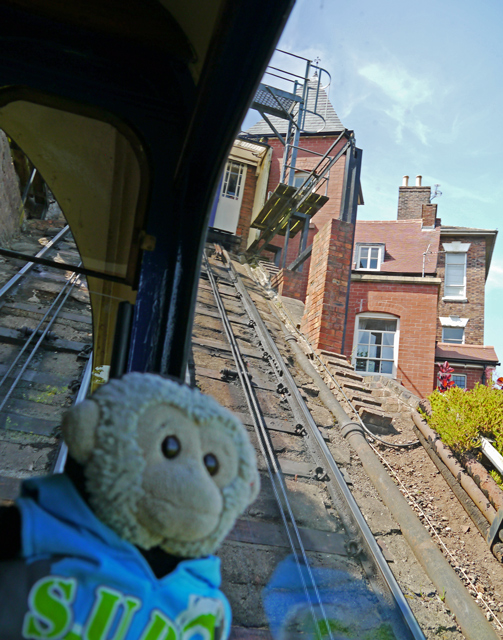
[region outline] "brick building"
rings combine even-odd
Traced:
[[[490,378],[498,360],[493,348],[484,345],[484,290],[497,232],[490,230],[443,226],[436,216],[437,205],[431,203],[431,188],[422,186],[419,176],[415,186],[408,186],[408,178],[399,190],[398,219],[393,221],[357,222],[355,236],[344,351],[359,372],[364,374],[379,373],[397,378],[413,393],[424,397],[436,387],[436,363],[448,360],[455,369],[453,376],[459,386],[469,388]]]
[[[226,166],[210,221],[209,239],[222,241],[236,252],[244,253],[259,236],[260,230],[252,226],[267,199],[281,182],[284,151],[284,146],[265,120],[261,120],[236,141]],[[330,148],[340,139],[328,157],[333,158],[342,147],[347,146],[348,150],[339,157],[314,192],[327,197],[327,201],[310,220],[305,246],[310,247],[316,234],[330,221],[342,219],[351,224],[351,245],[356,215],[356,204],[364,204],[359,185],[359,167],[361,160],[361,150],[349,146],[348,141],[352,135],[342,124],[324,90],[317,88],[318,82],[314,79],[309,81],[310,89],[307,100],[307,110],[295,161],[293,186],[298,187],[304,182]],[[310,256],[294,270],[288,268],[300,253],[302,233],[291,234],[285,251],[285,232],[272,238],[261,255],[279,266],[279,272],[275,277],[274,284],[283,295],[305,301],[310,267]],[[280,135],[284,136],[289,122],[271,115],[269,120]],[[348,161],[349,153],[358,154],[358,171],[356,177],[350,174],[354,163]],[[260,145],[263,151],[259,153],[251,148],[255,145]],[[355,194],[349,187],[356,182],[358,188]],[[248,146],[251,153],[245,158],[243,151]]]

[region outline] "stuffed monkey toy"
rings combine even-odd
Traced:
[[[0,632],[1,640],[225,640],[229,634],[231,613],[227,600],[220,591],[219,559],[212,555],[240,515],[258,494],[259,480],[254,452],[245,430],[238,420],[211,398],[174,381],[150,374],[131,373],[98,389],[92,397],[66,412],[61,428],[71,456],[66,473],[24,481],[17,504],[0,510]]]

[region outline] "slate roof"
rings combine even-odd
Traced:
[[[357,221],[355,235],[355,253],[357,243],[363,244],[368,243],[385,243],[385,256],[384,261],[380,266],[380,271],[373,271],[369,273],[397,273],[421,275],[423,266],[423,253],[428,249],[433,253],[426,255],[425,266],[425,274],[431,275],[435,274],[436,270],[440,236],[440,227],[433,229],[422,229],[422,220],[397,220],[393,221]],[[353,259],[353,269],[356,258],[354,254]],[[357,272],[364,272],[362,269]]]
[[[304,132],[309,133],[331,134],[341,132],[345,129],[328,98],[325,90],[320,87],[316,112],[322,116],[324,120],[317,115],[308,112],[306,116]],[[266,121],[262,119],[256,124],[246,131],[247,133],[258,135],[275,135]],[[307,104],[308,111],[314,111],[316,95],[317,79],[310,79],[309,86]],[[272,116],[268,117],[280,133],[287,133],[287,122],[289,121]]]
[[[498,358],[496,354],[493,346],[460,344],[442,343],[438,343],[435,352],[435,359],[444,361],[446,360],[450,362],[461,361],[468,363],[480,364],[484,363],[499,364]]]

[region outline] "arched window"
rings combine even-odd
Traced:
[[[396,377],[398,349],[399,318],[390,314],[374,313],[363,313],[356,316],[354,345],[353,352],[353,365],[356,371],[363,374],[381,374]]]

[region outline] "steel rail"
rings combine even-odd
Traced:
[[[62,295],[63,299],[53,314],[21,368],[15,379],[0,404],[0,410],[1,412],[18,384],[28,365],[31,361],[61,310],[78,280],[78,273],[73,273],[71,277],[65,284],[29,338],[10,366],[0,382],[0,387],[4,384],[8,376],[26,350],[28,346],[36,335],[38,330],[57,304]],[[67,288],[69,289],[63,297],[63,294]]]
[[[330,476],[334,479],[348,506],[356,522],[374,562],[392,595],[396,603],[406,625],[416,640],[425,640],[425,637],[381,551],[347,484],[319,430],[299,390],[264,322],[234,268],[226,251],[224,251],[228,271],[249,316],[255,323],[255,328],[262,341],[263,345],[276,361],[280,371],[280,375],[283,382],[296,402],[323,458]]]
[[[211,266],[204,251],[203,258],[209,280],[232,352],[237,367],[237,371],[254,424],[260,447],[266,463],[268,473],[289,543],[295,558],[298,572],[314,623],[317,624],[317,617],[305,578],[294,541],[292,537],[285,511],[285,506],[294,533],[296,542],[311,583],[329,638],[333,640],[333,636],[307,555],[290,503],[282,475],[267,430],[266,424],[252,385],[248,375],[246,365],[243,359],[234,335],[217,286]]]
[[[9,291],[13,288],[15,284],[31,270],[35,266],[35,262],[27,262],[20,270],[17,274],[12,277],[7,283],[0,288],[0,299]],[[54,238],[45,245],[43,249],[36,254],[34,258],[41,258],[61,240],[67,235],[70,230],[70,226],[66,225]]]
[[[89,390],[92,376],[92,365],[93,355],[92,351],[89,355],[89,359],[84,370],[80,386],[73,405],[77,405],[85,399]],[[63,473],[68,455],[68,448],[65,442],[62,440],[57,457],[52,470],[52,474]]]

